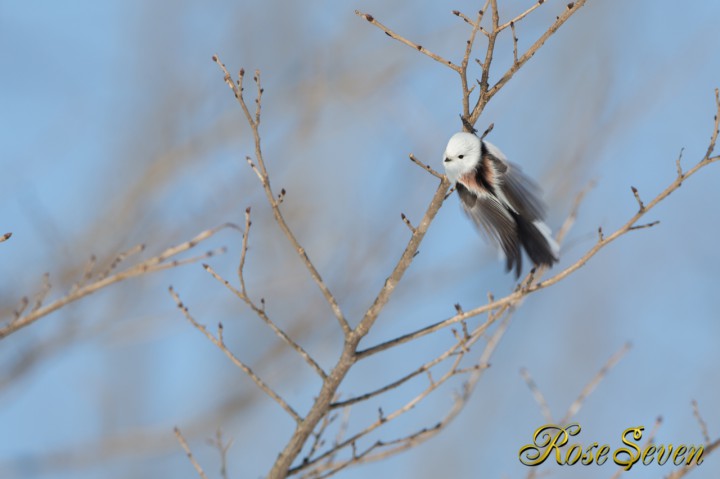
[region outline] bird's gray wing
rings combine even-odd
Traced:
[[[500,159],[486,151],[482,158],[483,168],[478,169],[478,174],[485,172],[496,196],[521,216],[531,221],[543,219],[545,215],[544,206],[540,198],[540,189],[531,179],[524,175],[520,168],[516,165]]]
[[[521,247],[518,235],[516,222],[506,208],[496,197],[481,189],[470,189],[458,181],[456,188],[465,211],[475,224],[490,240],[501,248],[506,258],[506,270],[512,270],[515,266],[516,274],[520,273],[522,260]]]

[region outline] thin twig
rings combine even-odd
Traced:
[[[564,417],[559,422],[559,424],[566,424],[575,416],[582,406],[585,400],[605,377],[609,372],[631,348],[631,343],[625,343],[620,350],[615,353],[582,390],[578,397],[576,399],[569,407]]]
[[[315,360],[298,344],[286,333],[272,321],[265,311],[264,307],[258,307],[243,291],[239,291],[223,278],[209,265],[203,264],[204,269],[210,273],[214,278],[225,286],[229,290],[249,306],[263,322],[269,326],[277,336],[298,353],[316,372],[323,380],[327,375]]]
[[[212,251],[200,256],[180,261],[168,261],[169,259],[194,247],[213,236],[221,230],[236,226],[229,223],[202,232],[190,240],[169,248],[157,255],[119,272],[85,285],[72,291],[63,297],[37,309],[17,318],[6,326],[0,329],[0,340],[20,329],[29,325],[41,318],[71,303],[113,284],[135,277],[172,268],[209,257],[217,252]]]
[[[515,25],[514,21],[510,23],[512,33],[513,45],[513,50],[514,64],[518,64],[518,39],[516,33]]]
[[[649,223],[637,225],[635,225],[629,228],[629,231],[637,230],[642,229],[649,228],[655,226],[661,222],[658,220],[656,220]]]
[[[639,211],[644,211],[645,207],[639,195],[638,189],[633,186],[631,186],[631,190],[637,202],[639,207]]]
[[[720,89],[716,88],[715,91],[716,111],[714,117],[714,127],[711,136],[707,151],[704,157],[705,161],[709,159],[714,151],[720,129]]]
[[[189,446],[178,427],[174,427],[174,432],[177,439],[184,450],[188,458],[198,474],[202,479],[208,479],[207,476],[193,455]]]
[[[505,29],[509,26],[512,28],[514,24],[521,20],[528,15],[541,6],[545,2],[541,1],[536,1],[536,3],[528,9],[522,13],[518,15],[511,20],[499,26],[497,29],[501,31]]]
[[[477,27],[477,23],[470,19],[468,16],[457,10],[453,10],[452,13],[462,19],[468,24],[475,28]]]
[[[29,304],[29,299],[27,296],[23,296],[25,297],[22,297],[18,306],[14,311],[13,317],[13,321],[17,321],[21,316],[22,315]]]
[[[480,89],[479,97],[473,112],[466,115],[469,122],[474,125],[479,117],[479,113],[475,114],[478,109],[478,105],[487,97],[490,88],[489,84],[490,66],[492,62],[496,40],[499,33],[498,27],[499,23],[499,16],[497,0],[491,0],[490,7],[492,10],[492,28],[488,35],[488,43],[484,61],[481,63],[478,61],[482,69],[481,77],[479,81]]]
[[[222,431],[219,427],[216,431],[216,436],[208,441],[211,445],[217,449],[220,455],[221,467],[220,472],[222,479],[228,479],[227,461],[227,457],[229,449],[231,448],[234,441],[231,438],[226,444],[223,439]]]
[[[448,191],[444,198],[445,200],[451,196],[455,191],[456,190],[456,186],[453,185]]]
[[[327,414],[323,419],[320,424],[319,431],[312,433],[313,441],[309,450],[303,462],[306,462],[312,459],[314,455],[320,447],[324,445],[324,441],[323,437],[329,425],[337,418],[337,414]]]
[[[439,179],[441,179],[445,176],[433,169],[433,168],[417,159],[413,154],[410,154],[409,157],[411,161],[419,166],[434,176]]]
[[[403,213],[401,213],[401,219],[409,229],[410,229],[411,233],[415,233],[416,229],[410,222],[406,215]]]
[[[468,87],[467,70],[475,40],[478,31],[481,30],[481,24],[485,10],[490,0],[486,0],[485,7],[479,11],[476,21],[470,25],[473,27],[467,40],[464,54],[458,71],[461,81],[463,114],[462,115],[464,131],[472,132],[474,128],[467,120],[470,114],[470,95],[473,89]],[[489,34],[483,31],[487,36]]]
[[[71,286],[70,293],[74,292],[83,285],[87,283],[92,278],[94,269],[97,262],[97,257],[93,254],[89,258],[84,267],[81,277]]]
[[[271,388],[248,366],[234,355],[219,338],[210,333],[205,326],[197,322],[171,286],[169,292],[175,301],[177,306],[189,322],[197,329],[201,332],[239,368],[254,381],[259,388],[278,403],[298,424],[302,419],[296,411],[280,396]]]
[[[693,414],[698,422],[704,439],[705,443],[711,443],[710,437],[707,426],[707,424],[702,417],[700,413],[699,408],[697,401],[693,399],[692,402]]]
[[[577,195],[571,208],[570,212],[556,234],[556,241],[561,245],[564,241],[565,237],[575,222],[577,217],[580,205],[589,191],[595,187],[596,183],[595,181],[590,181]]]
[[[249,232],[252,223],[250,217],[251,208],[247,207],[245,211],[245,226],[242,239],[241,253],[240,260],[238,268],[238,275],[240,283],[243,296],[247,297],[247,291],[245,283],[244,274],[244,268],[248,247]]]
[[[107,268],[97,276],[102,279],[110,274],[124,261],[131,256],[137,254],[141,253],[145,248],[145,244],[138,244],[131,248],[126,251],[122,252],[115,257]]]
[[[41,290],[35,295],[34,305],[30,311],[34,312],[40,309],[42,305],[44,300],[51,289],[51,284],[49,278],[49,273],[45,273],[43,276]]]
[[[534,381],[526,368],[521,368],[520,373],[523,378],[531,391],[538,405],[545,420],[549,423],[553,423],[552,415],[550,409],[544,396]]]
[[[459,71],[459,67],[452,62],[428,50],[422,46],[409,40],[393,31],[375,19],[372,15],[355,10],[355,14],[382,30],[385,34],[394,39],[420,52],[438,62],[456,71]]]
[[[682,165],[681,164],[684,148],[681,148],[680,152],[676,161],[676,167],[677,175],[679,179],[682,179],[684,176],[682,169]]]

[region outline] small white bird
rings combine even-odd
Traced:
[[[459,132],[451,137],[444,154],[443,162],[448,179],[455,185],[465,211],[477,226],[482,228],[494,243],[500,246],[506,259],[506,270],[510,271],[515,268],[516,279],[520,275],[522,264],[522,249],[524,249],[534,264],[550,266],[558,260],[559,247],[552,237],[550,229],[543,221],[544,212],[542,204],[538,198],[539,188],[514,165],[508,162],[504,154],[495,146],[482,140],[473,133]]]

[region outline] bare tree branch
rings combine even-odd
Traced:
[[[170,287],[169,292],[175,301],[177,306],[189,322],[197,329],[201,332],[239,368],[253,380],[260,389],[273,399],[298,423],[302,422],[302,419],[296,411],[280,396],[273,390],[248,366],[234,355],[227,347],[224,342],[222,335],[223,328],[221,322],[218,326],[218,334],[216,336],[209,332],[206,327],[195,320],[172,287]]]
[[[444,176],[433,169],[433,168],[417,159],[413,154],[410,154],[409,157],[411,161],[419,166],[428,172],[433,176],[437,178],[442,180]]]
[[[305,418],[297,427],[290,440],[274,464],[268,476],[272,478],[285,478],[290,471],[292,463],[299,453],[313,430],[327,412],[339,386],[349,370],[356,361],[356,351],[358,343],[368,332],[376,320],[380,312],[389,299],[396,286],[413,260],[414,256],[432,221],[443,203],[449,184],[447,179],[443,178],[437,188],[432,200],[423,217],[409,241],[399,261],[363,318],[346,340],[339,360],[324,382],[315,402]]]
[[[208,479],[207,476],[193,455],[191,451],[187,442],[181,432],[179,428],[175,427],[174,432],[178,441],[184,450],[188,458],[198,474],[201,479]]]
[[[231,448],[233,443],[233,439],[230,439],[226,444],[223,438],[222,431],[218,428],[216,432],[215,438],[208,440],[209,443],[217,449],[220,455],[221,467],[220,474],[222,479],[229,479],[227,467],[227,457],[229,449]]]
[[[258,164],[258,168],[249,160],[250,165],[259,177],[275,219],[283,233],[289,240],[333,311],[345,335],[349,335],[351,329],[340,308],[335,298],[290,228],[286,222],[279,208],[279,202],[272,189],[262,152],[259,129],[261,108],[261,99],[263,91],[260,83],[259,72],[256,71],[254,78],[257,88],[256,109],[254,115],[250,113],[243,95],[244,68],[240,70],[236,84],[224,65],[215,54],[213,58],[225,75],[224,79],[233,92],[243,111],[248,122],[252,129],[255,147],[255,157]]]
[[[402,36],[397,34],[387,27],[375,19],[372,15],[355,10],[355,14],[363,18],[370,23],[384,31],[386,35],[420,52],[438,62],[458,72],[460,67],[459,67],[452,62],[436,54],[431,52],[422,46],[411,41]]]
[[[475,124],[489,101],[514,75],[521,67],[525,65],[554,33],[573,15],[586,4],[587,0],[580,0],[570,4],[556,20],[526,52],[522,54],[496,83],[491,88],[488,81],[490,64],[494,53],[495,39],[500,32],[505,29],[510,22],[501,26],[493,19],[494,28],[490,32],[488,38],[489,40],[485,60],[482,64],[483,72],[480,82],[481,86],[480,94],[476,104],[468,118],[471,124]],[[492,1],[493,15],[497,15],[497,0]],[[515,24],[531,12],[528,11],[520,17],[510,21]]]
[[[212,276],[226,287],[245,303],[257,314],[260,319],[270,327],[277,336],[297,352],[317,373],[323,380],[327,375],[323,370],[311,356],[286,333],[271,320],[265,311],[263,307],[258,307],[247,295],[246,291],[240,291],[235,288],[226,280],[217,273],[207,264],[202,265]]]
[[[698,404],[696,400],[692,400],[693,415],[694,415],[700,427],[705,443],[710,443],[711,441],[706,422],[702,417],[699,410]]]
[[[531,376],[529,372],[526,368],[521,368],[520,373],[525,381],[539,406],[544,419],[549,423],[552,423],[553,421],[552,415],[548,404],[544,396]]]
[[[32,310],[23,316],[22,312],[25,308],[21,308],[20,313],[4,327],[0,328],[0,340],[22,328],[26,327],[41,318],[71,303],[113,284],[135,277],[176,267],[182,265],[199,261],[224,251],[224,249],[217,251],[210,251],[201,255],[181,260],[168,261],[173,257],[193,248],[222,230],[234,226],[228,223],[215,228],[204,231],[191,240],[165,250],[158,255],[148,259],[117,273],[99,278],[93,282],[73,289],[66,295],[49,304],[42,306],[43,301],[49,289],[39,296]],[[112,263],[118,264],[119,260]]]
[[[261,147],[260,130],[262,90],[258,71],[254,77],[257,90],[254,113],[250,110],[243,95],[244,69],[235,80],[215,55],[214,60],[225,74],[224,80],[232,90],[252,131],[255,150],[254,158],[246,159],[260,181],[277,223],[294,248],[338,320],[344,335],[344,344],[335,365],[326,373],[317,362],[265,314],[263,299],[259,306],[249,298],[243,275],[250,224],[248,209],[238,272],[240,283],[239,291],[207,266],[207,270],[247,304],[287,344],[297,351],[322,378],[322,385],[307,413],[302,417],[224,346],[221,326],[216,337],[192,318],[174,293],[174,298],[190,322],[220,348],[296,421],[296,428],[267,475],[273,479],[303,472],[303,477],[327,477],[350,465],[381,459],[413,446],[438,433],[462,410],[506,329],[513,311],[526,296],[559,282],[581,267],[609,243],[633,230],[650,227],[658,222],[639,224],[640,219],[701,168],[717,160],[713,155],[718,127],[717,115],[708,153],[698,164],[684,173],[677,160],[677,179],[645,205],[636,189],[632,189],[640,210],[610,235],[603,235],[600,228],[598,242],[571,265],[547,279],[541,280],[546,268],[532,270],[513,292],[498,300],[490,296],[487,304],[465,311],[457,304],[455,316],[362,350],[357,346],[372,328],[411,264],[426,233],[448,194],[450,185],[447,178],[410,155],[410,159],[440,181],[420,222],[414,226],[403,213],[401,217],[412,234],[397,262],[360,321],[354,328],[350,326],[333,295],[284,219],[279,207],[286,194],[273,192]],[[565,22],[585,4],[586,0],[570,3],[547,30],[522,54],[518,51],[517,24],[540,7],[542,0],[505,23],[501,23],[497,0],[487,0],[475,21],[460,12],[452,12],[472,27],[460,64],[456,64],[399,35],[366,13],[355,13],[392,38],[416,50],[460,74],[463,111],[462,118],[465,130],[472,130],[486,104]],[[450,326],[461,322],[462,331],[453,331],[456,343],[437,357],[373,390],[340,401],[338,393],[340,385],[352,367],[362,359]],[[389,441],[381,440],[362,445],[369,434],[411,410],[445,382],[460,374],[470,375],[455,404],[440,422]],[[352,405],[375,398],[414,379],[422,380],[423,375],[427,376],[427,385],[419,394],[388,414],[379,407],[377,420],[346,436],[344,427],[334,444],[323,449],[324,437],[333,418],[331,411],[342,407],[347,412]],[[513,64],[496,83],[490,84],[491,70],[498,36],[509,27],[513,36]],[[483,61],[476,60],[482,69],[476,103],[470,109],[470,96],[475,91],[468,81],[468,66],[478,31],[489,40]],[[593,378],[569,408],[567,417],[576,414],[587,396],[625,352],[625,347]],[[476,342],[486,334],[492,326],[496,328],[479,359],[468,367],[461,363]],[[574,222],[585,190],[580,194],[558,234],[558,242],[562,240]],[[465,320],[486,313],[488,319],[470,331]],[[489,7],[490,27],[481,25]],[[307,446],[307,455],[298,462],[300,453]],[[716,91],[716,110],[720,113],[720,100]],[[449,366],[439,374],[437,368],[441,363]]]
[[[587,397],[591,394],[601,381],[605,378],[608,373],[622,358],[631,348],[631,343],[625,343],[622,348],[615,353],[582,390],[578,397],[571,404],[562,419],[560,419],[559,424],[567,424],[579,411]]]

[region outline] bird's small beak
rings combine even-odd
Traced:
[[[451,159],[447,157],[446,157],[445,156],[444,161],[446,163],[451,161]]]

